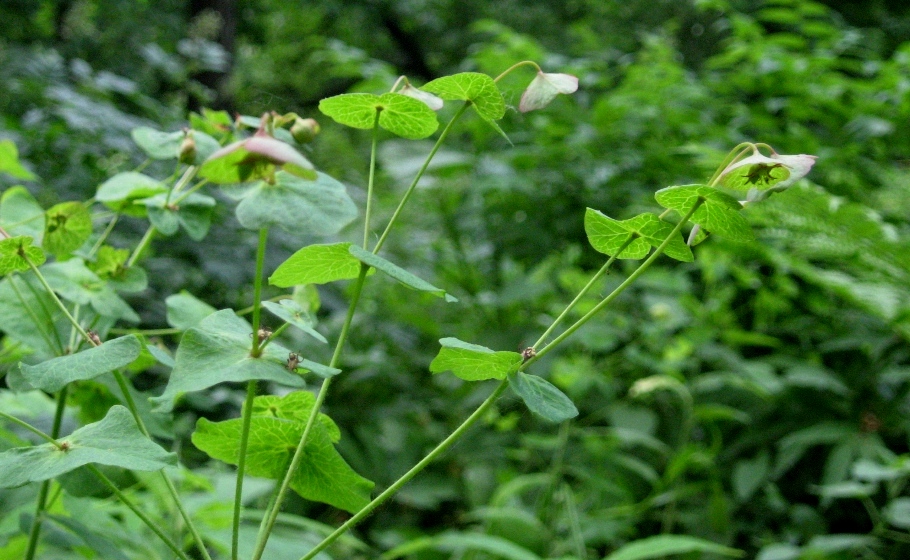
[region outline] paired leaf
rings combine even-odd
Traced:
[[[193,240],[198,241],[202,240],[207,233],[211,223],[212,212],[216,202],[214,198],[196,193],[192,193],[178,204],[167,203],[167,194],[160,194],[140,201],[146,205],[149,219],[154,226],[165,236],[173,235],[181,225]]]
[[[526,89],[522,96],[519,106],[519,111],[526,112],[546,107],[558,94],[571,94],[578,90],[578,78],[571,75],[559,73],[544,73],[539,71],[533,80]]]
[[[14,448],[0,454],[0,488],[9,488],[54,478],[90,463],[113,466],[138,471],[154,471],[178,464],[176,455],[166,451],[143,435],[130,412],[124,406],[114,405],[101,421],[84,426],[58,442],[67,444],[70,449],[63,451],[50,443],[29,447]]]
[[[0,142],[0,173],[4,173],[10,175],[15,178],[25,180],[35,180],[35,175],[23,167],[19,160],[17,148],[12,140],[4,140]]]
[[[673,225],[663,221],[654,214],[646,213],[624,221],[613,220],[595,209],[587,208],[585,216],[585,229],[590,243],[597,251],[612,256],[616,256],[621,247],[629,241],[617,258],[638,259],[647,255],[651,247],[658,247],[668,238],[674,229]],[[686,262],[691,262],[694,258],[689,248],[682,239],[681,235],[677,234],[666,247],[664,251],[669,257]]]
[[[505,104],[498,88],[492,78],[486,74],[470,72],[466,72],[438,78],[424,85],[421,89],[425,91],[436,95],[443,100],[461,100],[470,102],[475,111],[483,118],[488,121],[494,121],[502,118],[505,113]]]
[[[34,365],[20,364],[21,373],[32,387],[52,393],[57,391],[73,381],[92,379],[105,373],[127,366],[139,357],[142,346],[135,334],[108,341],[98,346],[71,355],[59,357]]]
[[[519,371],[509,375],[510,386],[513,390],[525,403],[531,411],[549,421],[556,423],[575,417],[579,414],[578,410],[569,398],[556,387],[540,377],[523,373]]]
[[[256,230],[267,227],[277,226],[286,231],[304,236],[317,235],[333,235],[357,217],[357,208],[348,195],[343,184],[323,173],[318,173],[315,180],[307,180],[279,171],[274,184],[260,182],[246,193],[236,209],[237,217],[243,227]]]
[[[490,379],[505,379],[508,375],[517,371],[523,361],[521,353],[506,351],[494,351],[486,347],[469,343],[453,338],[444,338],[439,341],[442,347],[437,355],[430,364],[430,372],[435,373],[450,371],[459,378],[469,381],[476,381]]]
[[[322,413],[309,435],[301,463],[291,480],[290,487],[306,499],[326,503],[352,513],[358,511],[369,502],[373,483],[357,474],[344,460],[334,447],[340,436],[337,426]],[[310,392],[297,392],[284,397],[258,397],[254,402],[245,467],[247,474],[280,480],[299,442],[315,400]],[[192,437],[193,443],[212,457],[231,464],[237,464],[242,421],[237,419],[216,423],[201,418]]]
[[[316,323],[315,318],[307,312],[296,302],[289,299],[278,302],[264,301],[261,305],[276,316],[306,333],[323,343],[328,342],[324,336],[312,328]]]
[[[428,292],[438,297],[444,297],[447,302],[458,302],[457,298],[447,293],[443,290],[432,285],[400,267],[356,245],[349,245],[348,252],[361,262],[379,270],[390,276],[406,286],[416,290]]]
[[[26,235],[32,237],[36,245],[40,245],[42,241],[45,227],[45,212],[28,190],[21,186],[16,186],[4,191],[0,199],[0,227],[12,236]]]
[[[319,104],[319,110],[340,124],[359,129],[372,129],[378,113],[378,125],[382,128],[402,137],[410,139],[421,139],[430,136],[439,127],[434,111],[423,101],[402,93],[390,93],[379,95],[364,93],[356,93],[344,94],[324,99]]]
[[[0,240],[0,275],[5,275],[13,272],[30,270],[29,261],[36,266],[43,264],[46,259],[44,253],[40,248],[32,246],[32,238],[27,236],[19,236]]]
[[[92,232],[92,225],[91,216],[87,208],[80,202],[72,201],[58,204],[47,210],[46,215],[45,232],[43,240],[43,248],[47,251],[56,255],[66,255],[81,247],[88,239]]]
[[[686,214],[701,200],[701,204],[690,218],[692,222],[697,224],[709,232],[723,236],[735,241],[745,242],[754,239],[753,233],[747,222],[740,213],[742,206],[736,199],[711,187],[700,185],[686,185],[684,186],[674,186],[659,190],[655,194],[655,198],[660,205],[666,208],[675,210],[682,215]]]
[[[738,558],[745,556],[744,552],[738,549],[728,547],[700,538],[682,535],[659,535],[635,541],[625,545],[607,556],[602,560],[642,560],[663,558],[669,555],[684,554],[698,552]]]
[[[175,356],[175,365],[164,393],[151,400],[159,405],[156,410],[166,412],[171,410],[176,399],[183,393],[202,390],[223,382],[236,382],[254,380],[268,380],[295,387],[306,385],[300,376],[287,370],[285,365],[290,351],[275,343],[270,343],[259,358],[250,357],[252,331],[250,325],[231,310],[227,309],[213,313],[201,321],[198,327],[188,329],[182,337]]]
[[[159,181],[146,175],[135,172],[126,172],[116,174],[103,183],[96,192],[96,199],[112,210],[136,217],[145,217],[146,209],[144,204],[137,204],[137,201],[167,192],[167,187]]]
[[[269,279],[269,284],[282,287],[311,284],[322,284],[338,280],[357,278],[360,270],[361,262],[348,251],[352,243],[342,243],[307,246],[297,251],[276,269]]]

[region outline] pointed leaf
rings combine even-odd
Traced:
[[[0,240],[0,275],[5,275],[13,272],[30,270],[29,261],[36,266],[39,266],[45,262],[46,258],[43,251],[40,248],[32,246],[32,238],[27,236],[19,236]]]
[[[740,213],[742,206],[737,200],[711,187],[700,185],[686,185],[669,187],[655,192],[655,198],[661,206],[675,210],[682,215],[687,214],[700,198],[704,201],[691,217],[691,221],[699,225],[708,232],[724,236],[734,241],[745,242],[754,239],[754,235],[746,220]]]
[[[731,557],[741,557],[745,555],[743,551],[725,546],[700,538],[682,535],[659,535],[635,541],[625,545],[607,556],[603,560],[641,560],[663,558],[668,555],[685,554],[694,552],[707,553]]]
[[[310,245],[299,250],[278,267],[269,279],[269,284],[282,287],[311,284],[322,284],[338,280],[351,279],[358,277],[361,264],[348,250],[352,243],[342,243],[319,245]]]
[[[2,140],[0,143],[0,173],[4,173],[16,178],[24,180],[33,180],[37,177],[29,171],[22,166],[19,160],[17,148],[12,140]]]
[[[673,231],[675,225],[662,221],[657,215],[650,213],[644,213],[622,222],[625,227],[639,235],[655,248],[661,245]],[[672,258],[685,262],[692,262],[694,258],[690,249],[683,239],[681,234],[677,233],[665,248],[664,253]]]
[[[107,341],[100,345],[77,353],[48,360],[35,365],[20,364],[21,372],[32,387],[54,393],[73,381],[90,379],[111,371],[127,366],[138,358],[142,347],[138,338],[134,334]]]
[[[177,464],[176,454],[169,453],[143,435],[129,411],[124,406],[114,405],[101,421],[84,426],[66,437],[57,439],[61,443],[66,443],[70,449],[64,451],[49,443],[30,447],[14,448],[0,454],[0,471],[4,476],[0,478],[0,488],[16,487],[28,483],[51,479],[90,463],[113,466],[140,471],[153,471]]]
[[[289,299],[278,302],[265,301],[261,303],[268,311],[318,340],[323,343],[328,342],[322,334],[312,328],[316,323],[315,318],[304,310],[298,303]]]
[[[519,111],[526,112],[546,107],[558,94],[571,94],[578,90],[578,78],[569,74],[539,72],[523,94],[519,106]]]
[[[444,338],[439,341],[442,347],[430,365],[430,372],[435,373],[450,371],[459,378],[469,381],[474,381],[490,379],[505,379],[508,375],[517,371],[523,360],[521,353],[505,351],[494,351],[485,347],[461,341],[455,338]]]
[[[351,245],[348,249],[351,254],[360,261],[385,273],[406,286],[416,290],[428,292],[438,297],[444,297],[447,302],[458,302],[457,298],[447,293],[443,290],[432,285],[400,267],[356,245]]]
[[[522,372],[517,372],[509,377],[510,386],[525,403],[531,411],[549,421],[556,423],[575,417],[580,413],[569,398],[556,387],[540,377],[526,374]]]
[[[379,96],[368,93],[348,93],[327,98],[321,100],[318,107],[320,111],[340,124],[358,129],[367,130],[373,128],[379,103]]]
[[[91,216],[88,210],[81,202],[72,201],[58,204],[47,210],[45,233],[43,241],[43,248],[47,251],[56,255],[63,255],[71,253],[83,245],[92,233],[92,225]]]
[[[326,503],[352,513],[356,512],[368,503],[373,483],[354,472],[335,449],[333,443],[340,435],[332,422],[324,414],[320,414],[320,421],[315,424],[309,435],[300,466],[293,475],[290,486],[305,499]],[[257,397],[251,422],[245,472],[253,476],[280,479],[303,433],[305,421],[312,409],[314,398],[302,400],[293,393],[282,399],[272,397],[266,402]],[[242,421],[238,419],[215,423],[200,418],[192,438],[193,443],[212,457],[231,464],[237,464]],[[281,402],[294,397],[295,402],[286,406]]]
[[[45,227],[45,212],[28,190],[21,186],[15,186],[3,192],[0,202],[0,227],[12,236],[26,235],[32,237],[34,243],[40,246],[42,241]]]
[[[497,86],[491,77],[480,73],[466,72],[436,79],[424,85],[421,89],[427,92],[435,94],[443,100],[457,100],[470,101],[473,107],[479,115],[489,120],[497,120],[503,117],[505,113],[505,104]]]
[[[589,242],[596,251],[614,257],[621,246],[631,238],[632,240],[617,258],[630,259],[640,259],[647,255],[650,250],[650,244],[644,239],[639,238],[621,222],[608,217],[596,210],[588,208],[585,214],[584,223],[585,229]]]
[[[287,370],[286,363],[289,351],[275,343],[269,344],[260,358],[250,358],[252,331],[250,325],[231,310],[218,311],[202,320],[198,327],[191,328],[183,334],[175,356],[175,365],[164,393],[151,400],[159,405],[156,410],[166,412],[171,410],[176,399],[183,393],[202,390],[223,382],[236,382],[254,380],[268,380],[295,387],[306,385],[300,376]]]
[[[218,310],[197,298],[188,292],[184,290],[179,293],[170,295],[165,299],[166,307],[166,319],[168,324],[172,327],[182,330],[186,330],[190,328],[195,327],[204,319]]]
[[[371,129],[374,125],[377,112],[379,110],[379,126],[399,136],[410,139],[419,139],[428,137],[438,128],[438,122],[434,112],[423,102],[403,94],[390,92],[379,96],[366,93],[358,93],[344,94],[324,99],[319,104],[319,110],[341,124],[360,129]]]
[[[266,227],[277,226],[286,231],[304,236],[317,235],[333,235],[357,217],[357,210],[343,184],[323,173],[318,173],[318,178],[312,182],[283,172],[278,172],[274,184],[260,182],[248,192],[238,205],[236,211],[237,217],[243,227],[256,230]]]
[[[124,172],[113,176],[103,183],[96,192],[96,199],[112,210],[136,217],[144,217],[146,213],[145,205],[135,203],[136,201],[167,192],[167,187],[159,181],[144,174],[133,172]]]

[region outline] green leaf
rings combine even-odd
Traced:
[[[461,341],[455,338],[444,338],[439,341],[442,347],[437,355],[430,364],[430,372],[435,373],[450,371],[459,378],[469,381],[474,381],[490,379],[505,379],[508,375],[517,371],[523,361],[521,353],[506,351],[494,351],[485,347]]]
[[[505,113],[505,104],[497,86],[491,77],[481,73],[465,72],[436,79],[424,85],[421,89],[427,92],[432,93],[444,100],[458,100],[469,101],[476,112],[486,120],[497,120],[503,117]]]
[[[617,258],[630,259],[640,259],[647,255],[650,250],[650,244],[644,239],[639,238],[622,222],[610,218],[596,210],[589,208],[585,212],[584,224],[586,233],[590,244],[597,251],[610,256],[615,256],[624,243],[631,238],[632,240]]]
[[[15,186],[5,191],[0,199],[0,227],[13,237],[23,235],[32,237],[36,246],[42,243],[45,226],[45,212],[28,190],[21,186]]]
[[[177,232],[178,226],[182,225],[192,239],[196,241],[202,240],[208,231],[211,221],[212,212],[216,202],[214,198],[196,193],[192,193],[177,204],[167,202],[167,194],[161,194],[139,201],[146,205],[149,219],[161,233],[167,236],[172,235]]]
[[[13,272],[30,270],[29,261],[36,266],[43,264],[46,258],[43,252],[40,248],[32,246],[32,238],[27,236],[19,236],[0,240],[0,275],[5,275]]]
[[[516,371],[514,375],[509,375],[510,386],[525,403],[531,411],[549,421],[556,423],[575,417],[580,413],[569,398],[556,387],[540,377]]]
[[[344,94],[324,99],[319,104],[319,110],[340,124],[359,129],[372,129],[377,112],[379,111],[378,126],[399,136],[410,139],[421,139],[430,136],[438,127],[436,116],[432,109],[423,102],[406,95],[391,92],[380,95],[365,93],[356,93]]]
[[[0,454],[0,488],[11,488],[34,482],[51,479],[90,463],[113,466],[140,471],[154,471],[178,464],[176,454],[169,453],[143,435],[138,428],[130,412],[124,406],[114,405],[101,421],[84,426],[66,437],[56,440],[61,444],[65,442],[69,447],[65,452],[50,443],[29,447],[14,448]]]
[[[290,486],[305,499],[325,503],[352,513],[369,503],[373,483],[357,474],[344,460],[334,447],[333,442],[338,440],[340,433],[328,417],[320,413],[320,421],[315,424],[309,435],[300,466],[293,474]],[[315,399],[310,393],[300,392],[283,397],[256,398],[251,422],[245,472],[252,476],[280,479],[284,476],[284,470],[299,442]],[[201,418],[192,437],[193,443],[212,457],[231,464],[237,464],[242,420],[237,419],[216,423]],[[283,403],[294,398],[294,403]]]
[[[137,201],[167,192],[167,187],[159,181],[146,175],[135,172],[125,172],[116,174],[103,183],[96,192],[96,199],[112,210],[136,217],[143,217],[147,214],[145,204],[137,204]]]
[[[406,286],[416,290],[428,292],[438,297],[444,297],[447,302],[455,302],[459,300],[447,293],[442,289],[436,287],[392,263],[356,245],[350,245],[348,249],[351,255],[360,261],[385,273]]]
[[[910,529],[910,498],[904,497],[894,499],[887,504],[884,511],[885,517],[891,525],[905,530]]]
[[[82,305],[90,304],[99,315],[116,319],[123,319],[133,322],[138,322],[139,318],[129,305],[103,280],[90,270],[86,266],[81,259],[72,259],[62,262],[56,262],[43,266],[42,271],[48,283],[61,297],[75,303]]]
[[[243,227],[256,230],[267,227],[276,226],[288,232],[302,236],[321,235],[333,235],[357,217],[357,210],[343,184],[323,173],[318,173],[316,180],[310,181],[279,171],[274,184],[261,182],[248,191],[236,208],[237,217]]]
[[[213,153],[200,167],[199,176],[215,183],[222,184],[239,183],[263,179],[270,180],[279,169],[305,179],[316,180],[316,173],[310,161],[288,144],[258,131],[254,136],[231,144]]]
[[[166,306],[166,319],[168,324],[172,327],[182,330],[186,330],[196,326],[204,319],[218,310],[197,298],[188,292],[184,290],[179,293],[168,296],[165,300]]]
[[[707,553],[731,557],[741,557],[745,556],[744,551],[720,545],[704,539],[681,535],[659,535],[639,540],[625,545],[607,556],[602,560],[642,560],[656,558],[661,558],[665,556],[695,552]]]
[[[674,186],[659,190],[655,194],[656,201],[666,208],[675,210],[682,215],[687,214],[700,198],[703,202],[691,217],[692,222],[698,224],[707,231],[726,237],[734,241],[745,242],[754,239],[753,233],[747,222],[740,213],[742,206],[737,200],[711,187],[700,185],[687,185],[683,186]]]
[[[338,280],[351,279],[358,277],[361,262],[349,252],[350,242],[332,244],[310,245],[297,251],[278,267],[269,279],[269,284],[282,287],[311,284],[322,284]]]
[[[185,132],[179,131],[168,133],[156,130],[145,126],[136,128],[131,131],[131,137],[138,147],[144,151],[149,158],[161,160],[177,158],[181,143],[185,137]]]
[[[661,245],[670,235],[675,225],[662,221],[656,214],[644,213],[622,222],[625,227],[639,235],[655,248]],[[681,234],[677,233],[665,248],[664,253],[672,258],[685,262],[691,262],[695,259],[690,249],[686,244]]]
[[[254,380],[267,380],[295,387],[306,385],[300,375],[287,371],[286,364],[289,351],[275,343],[270,343],[259,358],[250,357],[252,331],[250,325],[231,310],[227,309],[215,312],[201,321],[198,327],[191,328],[182,335],[175,357],[175,365],[164,393],[152,400],[158,404],[157,410],[166,412],[171,410],[176,399],[183,393],[202,390],[223,382],[236,382]]]
[[[80,202],[72,201],[58,204],[47,210],[45,233],[43,240],[43,249],[55,255],[66,255],[81,247],[88,239],[92,232],[92,225],[91,216],[87,208]]]
[[[315,318],[307,312],[296,302],[289,299],[278,302],[264,301],[261,305],[276,316],[306,333],[323,343],[328,342],[322,334],[312,328],[316,323]]]
[[[52,523],[60,525],[71,533],[88,547],[98,553],[98,557],[107,560],[131,560],[126,554],[120,550],[117,545],[103,533],[91,530],[87,525],[76,520],[75,518],[61,515],[54,515],[46,512],[42,515]]]
[[[23,167],[19,161],[18,152],[14,143],[10,140],[2,140],[0,143],[0,173],[5,173],[18,179],[27,180],[35,180],[35,175]]]
[[[139,356],[142,347],[138,338],[133,334],[108,341],[98,346],[71,355],[59,357],[34,365],[20,364],[21,372],[32,387],[49,392],[56,392],[72,381],[91,379],[108,372],[127,366]]]
[[[462,558],[466,551],[480,551],[489,555],[493,558],[507,560],[541,560],[540,556],[529,550],[503,537],[478,533],[449,531],[430,537],[423,537],[406,542],[381,555],[380,560],[393,560],[414,555],[425,550],[434,550],[443,551]]]
[[[36,357],[40,359],[46,359],[63,353],[63,343],[72,327],[60,311],[56,307],[51,297],[33,274],[9,276],[0,282],[0,330],[4,331],[10,340],[18,342],[35,351]]]

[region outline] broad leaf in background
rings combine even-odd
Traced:
[[[703,202],[691,217],[691,221],[711,233],[717,234],[734,241],[744,242],[754,239],[754,235],[746,220],[740,213],[742,206],[736,199],[711,187],[701,185],[670,186],[655,192],[655,198],[660,205],[666,208],[675,210],[681,215],[687,214],[700,198]]]
[[[438,297],[443,297],[448,302],[458,302],[457,298],[449,294],[442,289],[434,286],[416,276],[400,267],[369,251],[365,250],[359,246],[351,244],[348,249],[351,255],[360,261],[390,276],[404,285],[415,290],[428,292]]]
[[[315,423],[307,441],[301,463],[291,480],[290,487],[306,499],[326,503],[352,513],[356,512],[369,502],[373,483],[357,474],[344,460],[332,444],[340,439],[339,429],[326,415],[320,413],[319,421]],[[292,452],[298,445],[316,397],[307,392],[296,392],[283,397],[259,397],[255,399],[250,429],[246,465],[246,471],[249,475],[281,480]],[[192,436],[193,443],[212,457],[230,464],[237,464],[242,420],[237,419],[214,423],[203,418],[199,420]]]
[[[316,319],[309,313],[304,310],[296,301],[290,299],[286,299],[278,302],[265,301],[261,303],[263,307],[276,316],[287,322],[323,343],[328,342],[324,336],[313,328],[316,323]]]
[[[19,236],[5,239],[0,239],[0,275],[5,275],[13,272],[30,270],[30,263],[38,267],[45,262],[46,258],[43,251],[38,247],[32,246],[32,238],[27,236]]]
[[[145,205],[136,202],[168,191],[167,187],[158,180],[143,174],[135,172],[125,172],[114,175],[98,187],[95,198],[113,211],[136,217],[143,217],[147,214]]]
[[[356,278],[360,272],[361,262],[349,252],[350,242],[332,244],[310,245],[297,251],[278,267],[269,279],[269,284],[281,287],[286,287],[310,284],[322,284],[339,280]]]
[[[531,411],[551,422],[557,423],[574,417],[579,414],[578,410],[569,398],[556,387],[540,377],[519,372],[509,375],[510,386],[525,403]]]
[[[625,545],[607,556],[602,560],[638,560],[657,559],[672,555],[694,553],[704,553],[730,557],[739,558],[745,555],[741,550],[728,547],[700,538],[682,535],[659,535],[635,541]]]
[[[516,352],[504,351],[494,351],[486,347],[469,343],[453,338],[444,338],[439,341],[442,347],[437,355],[430,364],[430,372],[435,373],[450,371],[459,378],[469,381],[474,381],[490,379],[505,379],[508,375],[517,371],[523,361],[522,355]]]
[[[166,319],[169,325],[180,330],[186,330],[190,328],[195,327],[204,319],[218,310],[197,298],[188,292],[184,290],[179,293],[168,296],[165,300],[166,308]]]
[[[90,348],[77,353],[48,360],[35,365],[20,364],[21,373],[32,387],[52,393],[58,391],[70,382],[89,379],[126,366],[138,358],[142,347],[138,338],[134,334],[105,342],[99,346]]]
[[[214,198],[196,193],[192,193],[178,203],[168,203],[166,194],[160,194],[141,201],[147,208],[149,220],[163,235],[168,236],[175,234],[181,225],[193,241],[201,241],[207,233],[210,226],[212,213],[216,203]]]
[[[294,387],[303,387],[305,383],[300,375],[288,371],[286,367],[289,351],[275,343],[269,344],[260,358],[250,358],[252,327],[231,310],[227,309],[218,311],[202,320],[199,325],[186,331],[182,337],[175,356],[176,365],[171,373],[168,385],[162,395],[151,400],[158,404],[156,410],[166,412],[171,410],[176,399],[183,393],[202,390],[220,383],[255,380],[268,380]]]
[[[88,209],[80,202],[72,201],[58,204],[47,210],[46,215],[45,232],[42,245],[45,250],[56,255],[66,255],[81,247],[88,239],[92,232],[92,220]]]
[[[0,143],[0,173],[4,173],[18,179],[27,180],[33,180],[37,177],[29,171],[22,166],[19,160],[18,151],[12,140],[2,140]]]
[[[357,210],[343,184],[321,172],[312,180],[303,179],[284,172],[277,172],[274,184],[263,181],[258,183],[246,192],[236,209],[237,218],[243,227],[256,230],[267,227],[277,226],[285,231],[302,236],[316,235],[321,236],[334,234],[357,217]]]
[[[319,104],[319,110],[340,124],[359,129],[373,129],[378,111],[378,126],[406,139],[421,139],[430,136],[439,127],[435,113],[425,102],[404,94],[391,92],[380,95],[365,93],[354,93],[338,95],[321,100]]]
[[[545,108],[559,94],[571,94],[578,90],[578,78],[571,75],[559,73],[545,73],[540,70],[523,93],[519,106],[519,111],[524,112]]]
[[[200,167],[199,176],[214,183],[223,184],[238,183],[263,179],[271,182],[277,170],[283,170],[298,177],[311,180],[316,179],[316,173],[310,161],[289,144],[270,136],[261,129],[254,136],[233,143],[213,153]]]
[[[27,275],[12,275],[0,281],[0,330],[5,332],[10,341],[16,341],[33,350],[39,359],[46,359],[63,354],[65,350],[63,341],[70,331],[71,327],[62,313],[56,307],[52,299],[33,274]]]
[[[63,262],[54,262],[43,266],[42,271],[48,283],[62,298],[81,305],[89,304],[100,315],[116,319],[122,319],[133,322],[139,322],[139,317],[125,301],[119,297],[111,286],[86,267],[82,260],[74,258]]]
[[[192,163],[197,165],[204,161],[220,148],[219,141],[205,133],[196,130],[184,131],[179,131],[168,133],[156,130],[149,127],[137,127],[130,132],[135,143],[152,159],[164,160],[177,158],[182,145],[189,133],[195,145],[195,156]]]
[[[168,452],[144,436],[137,426],[133,417],[125,407],[114,405],[101,421],[84,426],[66,437],[58,438],[58,442],[67,444],[70,449],[62,450],[50,443],[27,447],[14,448],[0,454],[0,488],[13,488],[27,483],[51,479],[90,463],[113,466],[139,471],[154,471],[178,464],[176,455]]]
[[[28,190],[21,186],[16,186],[5,190],[0,198],[0,227],[13,237],[23,235],[32,237],[34,244],[40,246],[42,242],[45,228],[45,212]]]

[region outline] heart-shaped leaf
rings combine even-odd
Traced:
[[[519,372],[509,375],[510,387],[525,403],[531,411],[549,421],[556,423],[578,416],[578,410],[569,398],[556,387],[540,377]]]
[[[432,93],[444,100],[458,100],[469,101],[476,112],[486,120],[491,121],[497,120],[503,117],[505,113],[505,104],[501,94],[493,79],[486,74],[470,72],[466,72],[438,78],[424,85],[421,89],[427,92]]]
[[[588,208],[585,214],[584,223],[585,229],[589,242],[594,249],[604,254],[624,259],[640,259],[647,255],[650,250],[650,245],[646,240],[639,237],[620,221],[608,217],[596,210]],[[618,256],[617,253],[623,245],[629,242]]]
[[[578,78],[572,75],[557,73],[544,73],[539,71],[533,80],[526,89],[522,96],[519,106],[519,111],[526,112],[546,107],[558,94],[571,94],[578,90]]]
[[[180,341],[175,358],[176,365],[171,373],[168,385],[162,395],[151,400],[158,404],[156,410],[166,412],[171,410],[176,399],[183,393],[202,390],[223,382],[237,382],[253,380],[268,380],[295,387],[301,387],[305,385],[301,376],[291,372],[285,367],[290,352],[276,343],[270,343],[259,358],[250,357],[252,331],[251,326],[231,310],[227,309],[216,312],[202,320],[199,325],[186,331]]]
[[[424,102],[404,94],[391,92],[380,95],[365,93],[344,94],[324,99],[319,103],[319,110],[338,123],[360,129],[371,129],[379,112],[378,125],[382,128],[402,137],[410,139],[421,139],[430,136],[438,127],[436,116],[432,109]]]
[[[58,204],[47,210],[46,215],[45,233],[42,246],[47,251],[56,255],[65,255],[74,251],[83,245],[92,233],[92,225],[91,216],[87,208],[80,202],[72,201]]]
[[[286,287],[310,284],[322,284],[338,280],[357,278],[360,270],[360,261],[349,252],[350,242],[332,244],[310,245],[297,251],[276,269],[269,279],[269,284],[281,287]]]
[[[13,237],[23,235],[32,237],[33,241],[36,245],[41,245],[45,227],[45,212],[28,190],[21,186],[16,186],[4,191],[0,199],[0,227]]]
[[[245,228],[257,230],[267,227],[277,226],[288,232],[305,236],[334,234],[357,217],[357,208],[348,195],[343,184],[323,173],[318,173],[316,180],[310,181],[279,171],[274,184],[259,182],[246,193],[236,209],[237,218]]]
[[[692,222],[697,224],[709,232],[723,236],[734,241],[746,242],[754,239],[754,235],[746,220],[740,213],[742,206],[736,199],[711,187],[700,185],[686,185],[669,187],[656,192],[655,197],[658,203],[663,207],[675,210],[682,215],[687,214],[700,199],[701,204],[690,218]]]
[[[304,310],[298,303],[290,299],[286,299],[277,303],[268,301],[262,302],[263,307],[276,316],[306,333],[323,343],[328,342],[322,334],[312,328],[316,323],[315,318]]]
[[[107,341],[98,346],[71,355],[59,357],[34,365],[20,364],[20,369],[24,377],[32,387],[49,392],[56,392],[72,381],[91,379],[108,372],[127,366],[139,357],[142,346],[135,334]]]
[[[0,275],[5,275],[13,272],[30,270],[29,262],[36,266],[43,264],[46,259],[44,252],[40,248],[32,246],[32,238],[27,236],[18,236],[0,240]]]
[[[50,443],[29,447],[14,448],[0,454],[0,488],[9,488],[54,478],[90,463],[113,466],[138,471],[155,471],[177,464],[177,455],[166,451],[143,435],[130,412],[124,406],[114,405],[101,421],[84,426],[66,437],[57,439],[59,443],[65,445],[68,449],[62,450]]]
[[[343,459],[332,444],[340,438],[338,427],[322,413],[310,432],[300,465],[292,477],[290,487],[306,499],[328,504],[352,513],[359,510],[369,502],[373,483],[357,474]],[[299,442],[315,400],[310,392],[297,392],[284,397],[259,397],[254,401],[245,467],[249,475],[276,479],[281,479],[293,453]],[[200,418],[192,438],[193,443],[212,457],[230,464],[237,464],[242,420],[238,419],[215,423]]]
[[[450,371],[459,378],[469,381],[474,381],[490,379],[505,379],[509,374],[514,373],[523,362],[522,355],[516,352],[504,351],[494,351],[486,347],[469,343],[453,338],[444,338],[439,341],[442,347],[437,355],[430,364],[430,372],[435,373]]]
[[[154,196],[154,195],[167,192],[167,187],[159,181],[144,174],[133,172],[126,172],[116,174],[103,183],[96,192],[96,199],[112,210],[136,217],[144,217],[146,213],[145,205],[136,203],[136,201]]]
[[[406,286],[416,290],[428,292],[436,296],[445,298],[447,302],[458,302],[457,298],[447,293],[443,290],[432,285],[400,267],[356,245],[350,245],[348,249],[351,255],[363,263],[375,268],[397,280]]]

